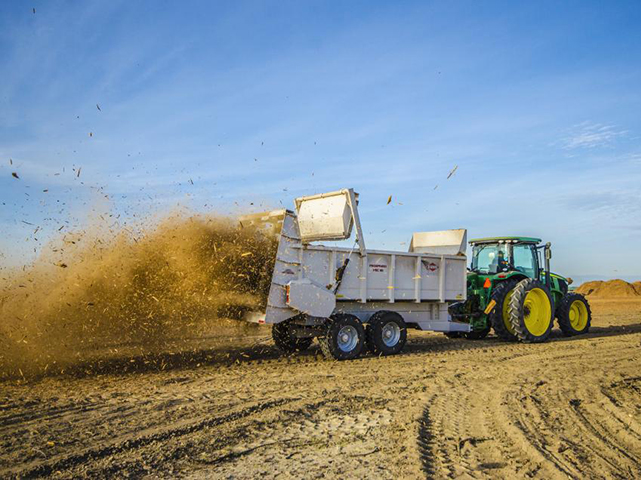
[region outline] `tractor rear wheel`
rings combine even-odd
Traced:
[[[329,319],[324,336],[318,338],[318,342],[325,357],[329,359],[344,360],[354,359],[360,355],[365,344],[365,332],[362,324],[356,316],[348,314],[336,314]]]
[[[576,293],[567,293],[561,300],[557,309],[556,314],[559,326],[565,336],[573,336],[588,333],[591,323],[591,310],[587,301],[584,296]]]
[[[285,353],[292,353],[305,350],[312,344],[314,338],[297,338],[294,335],[289,321],[285,321],[273,325],[272,330],[272,337],[276,346]]]
[[[503,340],[510,341],[516,341],[517,337],[511,323],[509,313],[509,304],[513,290],[518,282],[517,280],[506,280],[495,286],[491,296],[491,300],[495,301],[496,305],[489,315],[488,321],[494,330],[497,336]]]
[[[402,317],[398,313],[389,311],[378,311],[370,319],[366,331],[366,339],[368,348],[373,354],[386,356],[399,353],[405,345],[407,337],[407,327]]]
[[[509,304],[509,317],[517,337],[524,343],[538,343],[547,340],[552,328],[554,315],[553,300],[547,287],[542,282],[528,278],[519,282],[513,290]]]

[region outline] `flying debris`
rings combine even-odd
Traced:
[[[12,176],[17,179],[19,179],[20,178],[16,172],[12,172]]]
[[[455,166],[450,172],[447,177],[448,180],[454,173],[455,173],[458,168],[458,165],[455,165]]]
[[[100,104],[96,104],[96,106],[99,112],[100,110],[101,112],[101,109],[99,105]]]
[[[43,249],[51,253],[41,257],[8,282],[0,276],[0,301],[11,298],[11,302],[3,302],[0,329],[0,378],[18,376],[20,367],[25,375],[42,373],[54,363],[54,372],[79,364],[88,366],[101,361],[105,340],[120,345],[134,344],[142,354],[154,353],[165,348],[190,348],[193,336],[212,332],[219,326],[224,333],[248,311],[266,306],[272,273],[270,260],[276,256],[277,246],[275,239],[250,226],[239,227],[236,218],[196,215],[183,218],[181,214],[143,225],[143,235],[136,240],[128,228],[114,224],[112,232],[83,232],[71,226],[61,225],[57,240]],[[31,240],[42,230],[25,219],[24,224]],[[26,337],[36,355],[27,355],[20,342]],[[65,335],[48,335],[59,331]]]
[[[389,205],[391,203],[392,199],[392,195],[391,194],[388,198],[387,203],[385,204]]]

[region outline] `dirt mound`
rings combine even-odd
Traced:
[[[31,267],[19,272],[4,273],[0,281],[0,377],[62,370],[73,363],[84,362],[101,349],[133,348],[138,355],[178,347],[183,339],[196,337],[205,331],[211,332],[212,325],[230,324],[229,319],[239,319],[247,309],[259,308],[266,302],[276,243],[255,230],[244,228],[232,219],[201,216],[175,216],[162,221],[137,237],[128,228],[108,235],[102,230],[65,235],[50,244]]]
[[[619,279],[614,280],[604,281],[593,281],[584,283],[576,289],[576,292],[588,296],[607,298],[613,298],[636,297],[641,295],[641,282],[630,283]]]

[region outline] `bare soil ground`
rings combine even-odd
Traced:
[[[97,370],[84,374],[82,368],[64,375],[27,382],[0,383],[0,477],[70,477],[307,478],[487,478],[576,478],[580,477],[641,478],[641,302],[637,300],[590,300],[594,311],[592,334],[566,340],[557,329],[550,343],[535,345],[504,343],[492,338],[481,341],[449,340],[442,335],[412,332],[404,355],[386,358],[365,357],[352,362],[331,362],[323,360],[317,347],[301,355],[281,356],[270,343],[267,329],[252,338],[232,339],[224,346],[201,348],[194,355],[166,355],[150,360],[110,360]],[[128,366],[128,373],[110,373]]]

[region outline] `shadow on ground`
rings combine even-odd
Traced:
[[[135,373],[155,372],[212,366],[230,367],[236,365],[258,362],[278,360],[301,363],[321,361],[326,361],[316,344],[306,351],[288,355],[284,354],[274,346],[269,338],[265,337],[253,345],[231,345],[177,352],[166,352],[118,358],[106,358],[77,364],[66,369],[61,375],[76,377],[109,374],[123,375]],[[457,351],[493,347],[493,348],[511,345],[492,336],[482,340],[450,339],[440,335],[418,336],[410,334],[403,354],[420,354],[435,351],[441,352],[450,350]],[[641,333],[641,322],[636,324],[602,327],[592,327],[588,335],[573,337],[564,337],[561,331],[555,329],[552,333],[549,342],[570,342],[584,339]],[[41,375],[28,378],[27,381],[34,381],[50,375]],[[11,378],[3,380],[26,380],[22,378]],[[363,358],[373,358],[372,354],[366,354]]]

